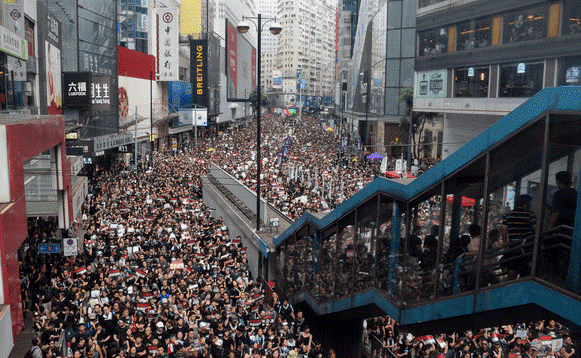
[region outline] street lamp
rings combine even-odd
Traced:
[[[250,28],[249,20],[256,26],[257,30],[257,90],[256,111],[257,133],[257,152],[256,156],[257,164],[257,175],[256,179],[257,183],[256,192],[257,197],[256,212],[256,231],[260,231],[260,187],[261,165],[261,94],[261,34],[264,25],[269,22],[273,22],[268,30],[274,35],[278,35],[282,31],[282,27],[276,20],[276,18],[263,17],[259,13],[257,17],[249,17],[243,16],[242,21],[238,24],[237,29],[239,33],[244,34],[248,32]],[[262,19],[266,20],[263,25],[262,21]],[[257,20],[257,22],[251,21],[253,20]]]
[[[369,101],[369,81],[368,70],[363,70],[360,74],[362,77],[362,89],[361,94],[365,101],[365,123],[362,141],[365,148],[368,144],[368,136],[369,138],[368,131],[369,133],[368,124]],[[365,94],[362,93],[365,92]]]

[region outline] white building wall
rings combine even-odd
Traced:
[[[447,113],[444,116],[442,159],[444,159],[489,127],[501,118],[501,116],[487,115],[461,114]]]

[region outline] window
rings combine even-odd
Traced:
[[[464,97],[483,98],[488,97],[489,81],[489,67],[477,68],[472,67],[470,68],[455,69],[454,86],[454,97],[460,98]]]
[[[578,3],[574,2],[567,2],[565,12],[563,23],[563,34],[581,34],[581,7]]]
[[[443,0],[420,0],[419,3],[419,8],[425,7],[428,6],[439,3],[445,1]]]
[[[539,6],[537,7],[517,11],[504,16],[504,26],[503,43],[514,43],[538,39],[545,38],[547,34],[548,18],[548,6]]]
[[[437,54],[446,53],[448,44],[448,30],[445,28],[439,28],[441,29],[430,30],[419,33],[420,39],[420,56],[428,56]]]
[[[516,64],[502,65],[500,69],[500,79],[499,97],[530,97],[532,96],[543,88],[543,81],[544,63],[520,63]]]
[[[490,46],[491,23],[491,19],[487,18],[482,19],[472,20],[462,23],[457,26],[458,36],[458,45],[457,47],[459,51],[466,50],[472,50],[476,48],[486,47]]]
[[[559,69],[559,85],[564,86],[581,86],[581,57],[570,57],[562,60]]]

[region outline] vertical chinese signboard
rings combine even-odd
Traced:
[[[157,43],[157,59],[156,68],[160,81],[175,81],[179,80],[179,20],[177,8],[157,8],[156,13]]]

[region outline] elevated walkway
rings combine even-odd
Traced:
[[[276,284],[294,303],[305,302],[318,314],[340,320],[357,316],[362,318],[387,313],[412,332],[439,332],[444,322],[448,331],[506,323],[555,315],[572,328],[581,328],[581,226],[549,228],[552,195],[558,190],[554,175],[561,170],[569,172],[577,189],[581,172],[581,87],[576,87],[546,88],[493,125],[436,166],[406,186],[379,177],[322,219],[306,213],[274,240],[277,253]],[[524,193],[533,198],[531,209],[537,217],[533,235],[513,246],[496,247],[495,239],[507,206],[512,206],[515,197]],[[456,257],[451,254],[459,245],[461,236],[467,234],[467,225],[474,222],[484,228],[476,255]],[[417,241],[416,236],[423,237],[431,232],[441,239]],[[518,279],[513,279],[511,272],[517,262],[521,262]],[[575,224],[581,223],[581,205],[577,205]]]

